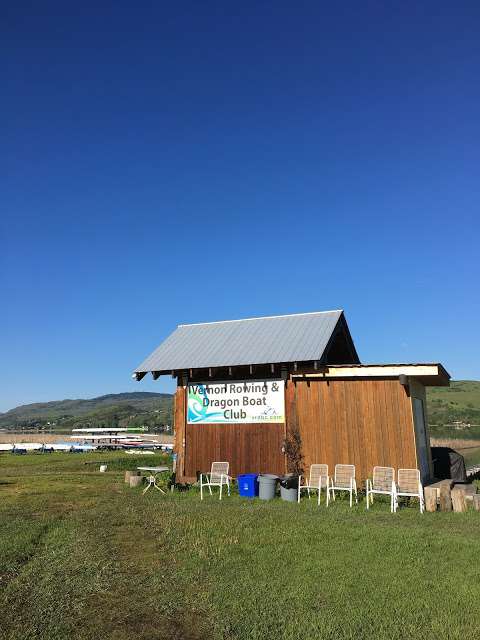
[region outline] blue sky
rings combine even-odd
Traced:
[[[90,7],[46,2],[30,8],[4,7],[1,27],[2,81],[1,226],[0,411],[22,403],[134,390],[172,390],[171,380],[132,382],[131,371],[179,323],[344,308],[362,362],[441,361],[455,378],[480,378],[479,315],[479,147],[480,59],[478,3],[343,3],[338,9],[319,2],[173,3],[99,3]]]

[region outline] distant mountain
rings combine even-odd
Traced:
[[[92,426],[120,426],[126,423],[136,425],[140,422],[151,426],[163,423],[172,424],[172,395],[164,393],[142,392],[128,392],[130,393],[109,394],[90,399],[71,399],[22,405],[0,414],[0,427],[13,429],[20,428],[51,426],[47,423],[56,423],[52,426],[57,429],[70,428],[80,424]]]

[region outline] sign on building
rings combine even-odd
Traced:
[[[192,383],[188,384],[187,397],[187,423],[192,424],[219,423],[253,423],[264,422],[268,423],[285,421],[284,380],[261,380],[259,381],[239,381],[199,384]]]

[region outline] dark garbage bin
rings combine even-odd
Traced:
[[[259,492],[258,483],[258,474],[242,474],[237,477],[238,485],[239,495],[243,497],[253,498],[258,496]]]
[[[280,480],[280,488],[281,498],[286,501],[292,502],[296,502],[298,498],[298,492],[299,476],[290,474],[283,476]]]
[[[276,488],[276,484],[278,480],[278,476],[271,474],[263,474],[258,476],[259,490],[259,498],[265,500],[269,500],[275,497]]]

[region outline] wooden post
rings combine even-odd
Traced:
[[[124,479],[125,483],[129,484],[130,479],[131,478],[129,477],[141,475],[139,471],[135,471],[127,470],[125,473],[125,477]]]
[[[137,475],[139,476],[131,476],[129,480],[129,486],[132,487],[136,487],[141,485],[143,481],[143,476]]]
[[[425,507],[427,512],[435,512],[437,509],[437,489],[434,487],[425,487],[424,491],[425,501]]]
[[[465,492],[463,489],[454,487],[451,492],[451,496],[453,508],[453,512],[466,512]]]
[[[473,507],[476,511],[480,511],[480,494],[476,494],[472,496],[473,498]]]
[[[449,484],[441,485],[440,490],[439,500],[440,506],[440,510],[444,512],[451,511],[452,509],[451,490]]]

